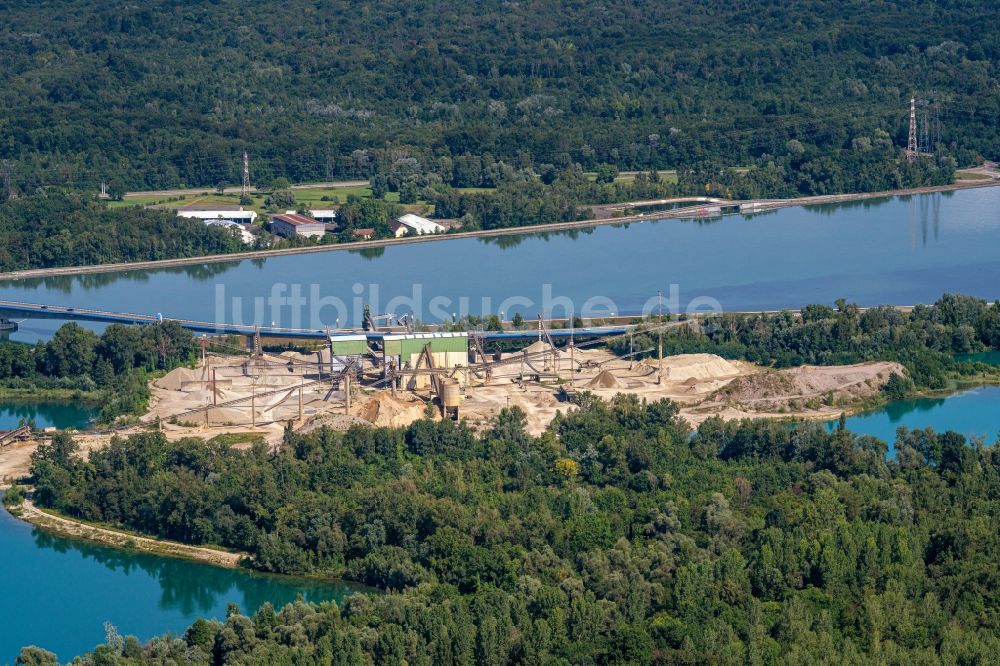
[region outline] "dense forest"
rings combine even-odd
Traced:
[[[68,323],[59,328],[48,342],[39,342],[34,346],[8,342],[0,343],[0,389],[34,395],[53,390],[80,395],[95,395],[102,407],[100,420],[108,422],[120,416],[138,414],[144,412],[149,396],[147,373],[172,369],[179,365],[193,361],[197,348],[193,335],[175,322],[166,321],[143,326],[109,325],[100,336],[74,323]]]
[[[228,229],[207,225],[200,221],[178,217],[170,212],[138,209],[111,210],[94,198],[55,192],[49,192],[0,203],[0,271],[154,260],[229,253],[244,250],[242,242]]]
[[[197,621],[182,637],[157,639],[145,646],[109,631],[110,640],[79,664],[489,664],[991,664],[1000,650],[1000,579],[996,565],[1000,541],[994,522],[1000,507],[1000,459],[995,448],[969,444],[958,434],[900,430],[894,460],[886,460],[886,442],[815,424],[710,420],[691,433],[671,401],[644,403],[620,395],[609,404],[583,394],[578,411],[562,416],[539,438],[526,434],[521,412],[507,409],[481,436],[450,422],[420,421],[402,430],[362,428],[286,435],[284,447],[242,450],[194,439],[168,444],[161,433],[136,434],[82,460],[66,434],[39,448],[33,462],[36,502],[74,516],[113,523],[188,542],[222,544],[248,551],[253,566],[272,571],[340,575],[381,587],[387,594],[357,595],[338,605],[295,603],[278,613],[267,605],[249,619],[234,609],[224,622]],[[19,664],[52,664],[51,654],[28,648]]]
[[[487,0],[474,6],[454,0],[429,3],[328,0],[217,0],[201,2],[138,0],[122,5],[79,0],[13,1],[0,5],[0,187],[25,195],[47,184],[97,191],[102,180],[129,189],[241,183],[242,150],[249,150],[254,183],[285,177],[294,182],[370,177],[413,168],[440,172],[452,186],[485,186],[492,175],[476,166],[481,159],[543,174],[579,163],[586,171],[672,169],[774,165],[771,178],[795,161],[794,173],[784,174],[783,187],[803,191],[816,179],[847,189],[880,149],[906,146],[909,97],[917,96],[921,148],[968,165],[980,156],[996,158],[1000,144],[1000,23],[983,18],[995,6],[981,2],[861,2],[753,0],[733,3],[580,0],[572,2],[521,3]]]

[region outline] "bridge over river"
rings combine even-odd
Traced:
[[[304,339],[323,339],[332,335],[357,334],[361,332],[355,329],[310,329],[273,326],[256,326],[171,318],[157,314],[151,315],[4,300],[0,300],[0,317],[12,320],[31,319],[51,319],[71,321],[85,321],[109,324],[115,323],[133,325],[151,324],[160,321],[174,321],[187,330],[208,335],[236,335],[250,337]],[[554,338],[571,337],[599,337],[623,335],[631,329],[627,326],[601,326],[573,329],[549,329],[548,334]],[[538,336],[538,330],[533,328],[514,331],[486,331],[482,336],[485,340],[530,339]],[[401,327],[386,330],[365,332],[369,340],[380,340],[384,335],[406,333]]]

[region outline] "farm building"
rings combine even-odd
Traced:
[[[300,237],[309,237],[318,238],[323,236],[327,230],[325,224],[310,217],[292,213],[271,216],[272,232],[287,238]]]
[[[418,235],[443,233],[447,230],[444,226],[425,218],[409,213],[401,216],[397,221],[407,227],[411,233]]]

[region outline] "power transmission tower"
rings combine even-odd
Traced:
[[[243,180],[242,185],[241,198],[246,198],[250,196],[250,181],[249,160],[247,151],[243,151]]]
[[[910,104],[910,114],[909,131],[907,153],[907,159],[912,161],[919,155],[917,139],[917,128],[915,104],[915,98],[911,97]]]

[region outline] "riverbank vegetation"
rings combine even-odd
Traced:
[[[708,421],[692,434],[669,401],[644,404],[622,395],[609,404],[583,395],[579,411],[559,417],[541,437],[529,436],[519,410],[507,410],[481,435],[453,422],[420,421],[405,429],[353,428],[345,432],[286,433],[284,446],[274,452],[261,444],[243,451],[194,439],[168,444],[161,433],[141,433],[81,460],[65,434],[38,449],[34,459],[35,501],[64,513],[195,544],[217,543],[249,551],[256,567],[270,571],[344,576],[394,591],[388,596],[355,596],[340,606],[295,604],[278,613],[266,605],[252,620],[234,612],[223,622],[196,622],[182,638],[109,642],[82,663],[162,664],[259,663],[429,664],[658,663],[811,663],[819,653],[830,663],[889,662],[946,663],[988,661],[999,649],[1000,583],[994,563],[1000,539],[990,520],[1000,508],[1000,460],[994,447],[971,446],[956,433],[899,432],[895,460],[885,460],[885,442],[816,424]]]
[[[109,325],[100,336],[74,323],[68,323],[59,328],[50,341],[38,343],[34,346],[8,342],[0,343],[0,396],[5,392],[36,397],[76,397],[98,401],[101,405],[100,419],[107,423],[121,416],[143,413],[149,397],[148,373],[168,370],[193,360],[197,349],[193,336],[174,322],[165,321],[143,326]]]
[[[91,197],[53,192],[45,192],[0,204],[0,271],[156,260],[231,253],[245,249],[242,243],[227,229],[205,225],[202,221],[178,218],[169,212],[133,208],[110,210],[102,203]]]
[[[1000,303],[989,304],[983,299],[958,295],[945,295],[931,306],[917,305],[909,312],[890,306],[862,309],[843,300],[838,301],[836,307],[813,305],[805,307],[800,314],[790,312],[757,314],[731,313],[709,316],[697,325],[668,328],[663,331],[664,354],[705,352],[775,367],[791,367],[805,364],[838,365],[880,360],[900,362],[909,374],[887,387],[891,395],[898,396],[915,389],[944,389],[954,380],[966,377],[997,377],[997,368],[986,364],[957,360],[954,355],[977,352],[1000,347]],[[632,344],[639,349],[657,349],[657,333],[636,334]],[[628,353],[629,340],[611,342],[611,348],[618,353]]]

